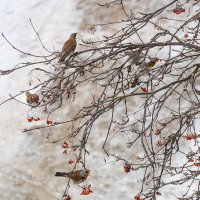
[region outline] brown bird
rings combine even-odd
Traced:
[[[67,173],[65,172],[56,172],[55,176],[68,177],[66,178],[72,179],[74,183],[78,184],[84,182],[87,178],[90,172],[90,170],[86,169],[84,170],[75,170]]]
[[[39,102],[39,96],[36,94],[31,94],[30,92],[26,92],[26,100],[28,104],[38,104]]]
[[[149,62],[145,63],[147,69],[149,69],[153,67],[154,67],[154,66],[159,60],[159,58],[152,58]]]
[[[77,44],[76,39],[76,37],[77,33],[72,33],[69,38],[64,44],[64,45],[60,54],[60,58],[59,62],[63,62],[67,56],[72,55],[74,52]]]

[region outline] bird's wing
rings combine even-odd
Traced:
[[[76,46],[76,41],[73,39],[68,39],[70,40],[66,41],[62,49],[61,54],[61,59],[64,55],[66,58],[67,55],[75,50]]]
[[[82,181],[83,176],[82,178],[80,175],[80,171],[82,170],[78,170],[71,172],[67,173],[68,177],[72,179],[73,181],[78,182]]]

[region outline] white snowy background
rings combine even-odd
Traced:
[[[58,178],[54,176],[56,171],[69,171],[71,166],[68,165],[66,156],[62,152],[61,143],[57,144],[51,144],[52,139],[47,139],[47,131],[34,131],[30,133],[23,133],[19,130],[30,125],[26,120],[27,106],[14,101],[10,101],[0,107],[0,200],[50,200],[61,199],[67,180],[62,178]],[[38,54],[43,51],[41,46],[30,24],[29,19],[30,17],[43,42],[48,49],[53,50],[54,48],[57,50],[61,49],[61,45],[72,32],[78,32],[78,42],[82,38],[99,37],[104,32],[112,30],[98,30],[95,36],[88,33],[88,28],[94,24],[107,22],[111,19],[114,20],[123,18],[120,8],[116,11],[112,10],[100,9],[96,12],[90,13],[99,7],[96,4],[104,1],[88,0],[34,0],[30,1],[24,0],[0,0],[0,32],[4,34],[16,47],[26,52]],[[90,200],[95,199],[101,200],[114,199],[133,199],[140,189],[137,177],[135,173],[131,173],[126,176],[123,171],[123,163],[117,163],[103,164],[104,155],[101,149],[104,138],[101,137],[106,121],[106,119],[94,128],[95,132],[91,138],[94,142],[90,144],[91,155],[88,159],[88,168],[91,169],[91,175],[99,179],[102,183],[91,177],[88,178],[88,183],[92,185],[93,194],[86,196],[80,196],[81,190],[78,186],[71,184],[70,192],[72,199],[86,199]],[[0,77],[0,103],[10,97],[9,93],[13,95],[28,88],[27,69],[18,71],[10,75]],[[26,61],[27,57],[11,48],[4,38],[0,36],[0,69],[10,69],[18,63]],[[150,12],[170,1],[146,0],[141,1],[133,0],[127,0],[126,5],[135,12]],[[170,188],[168,190],[162,191],[162,195],[157,199],[175,199]],[[114,140],[116,150],[124,152],[124,148],[119,149],[117,136]],[[67,130],[64,127],[53,130],[60,135]],[[182,193],[185,189],[183,186],[176,189],[176,194]],[[133,152],[131,156],[136,157],[141,153],[139,152]],[[87,93],[84,94],[82,103],[87,100]],[[67,110],[73,109],[73,105],[69,104]],[[25,95],[18,98],[25,102]],[[62,114],[58,112],[56,117],[60,118]],[[152,29],[148,34],[154,34]],[[186,13],[181,16],[186,18]]]

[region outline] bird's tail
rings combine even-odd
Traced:
[[[67,173],[65,172],[56,172],[55,176],[68,177]]]

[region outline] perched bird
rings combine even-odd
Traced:
[[[66,178],[72,179],[74,183],[78,184],[84,182],[87,178],[90,172],[90,170],[86,169],[84,170],[75,170],[67,173],[65,172],[56,172],[55,176],[68,177]]]
[[[60,58],[59,62],[63,62],[67,56],[68,56],[74,53],[77,43],[76,41],[76,37],[77,33],[72,33],[69,38],[64,44],[64,45],[60,54]]]
[[[39,103],[39,95],[35,94],[31,94],[30,92],[26,92],[26,100],[28,104],[35,104]]]
[[[151,60],[150,61],[145,63],[146,68],[149,69],[153,67],[154,67],[154,66],[159,60],[159,58],[151,58]]]

